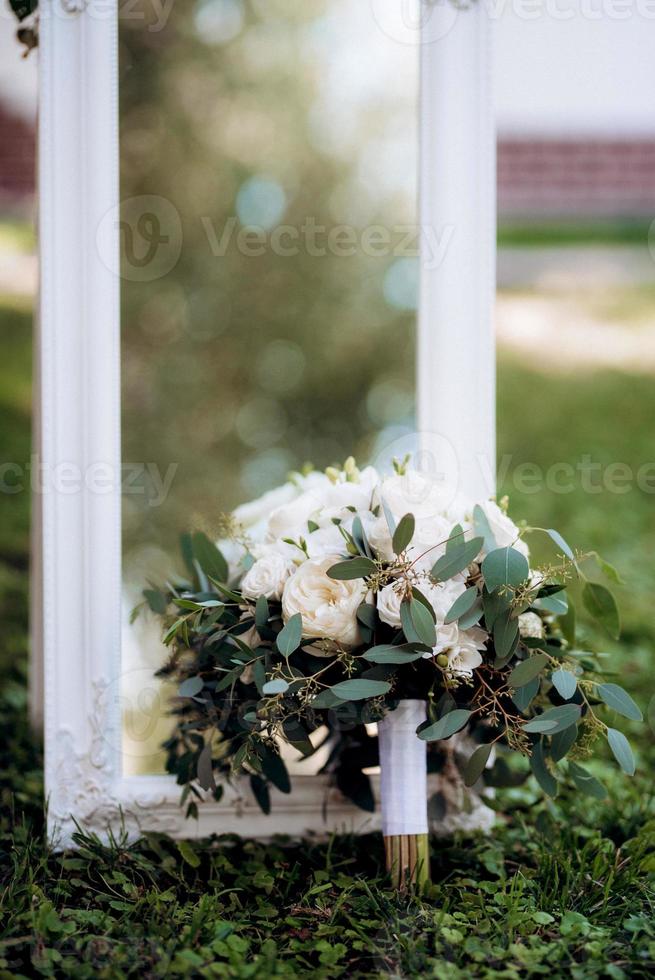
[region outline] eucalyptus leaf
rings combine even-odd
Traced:
[[[426,727],[419,730],[417,734],[420,739],[426,741],[433,741],[447,739],[464,727],[472,715],[471,711],[464,709],[455,709],[444,716],[436,722]]]
[[[264,595],[260,595],[257,599],[255,610],[255,624],[257,629],[260,633],[266,629],[268,622],[270,613],[267,599]]]
[[[291,789],[291,784],[286,766],[279,754],[265,746],[259,749],[260,758],[264,775],[283,793],[290,793]]]
[[[372,550],[369,544],[359,515],[356,515],[353,521],[352,528],[352,538],[359,551],[368,558],[373,558]]]
[[[331,689],[325,689],[318,694],[312,701],[310,706],[315,709],[327,709],[336,707],[344,703],[344,699],[336,696]]]
[[[188,678],[181,683],[178,688],[178,696],[183,697],[193,697],[200,693],[204,686],[204,680],[198,676]]]
[[[466,786],[473,786],[481,776],[485,768],[492,750],[492,744],[488,743],[477,747],[468,760],[463,770],[463,779]]]
[[[264,814],[268,815],[271,809],[269,788],[265,780],[257,774],[250,774],[250,786],[256,801]]]
[[[394,535],[396,527],[396,523],[392,513],[385,500],[382,498],[382,507],[383,511],[390,535]]]
[[[501,586],[516,587],[524,583],[529,578],[529,568],[528,561],[522,553],[511,547],[497,548],[488,554],[483,560],[481,568],[486,587],[491,593]]]
[[[165,615],[168,605],[168,597],[164,593],[157,589],[146,589],[142,591],[150,609],[158,615]]]
[[[451,552],[461,548],[464,542],[464,531],[461,524],[457,523],[452,529],[446,542],[446,552]]]
[[[611,683],[598,685],[597,690],[598,695],[606,705],[616,711],[623,716],[634,721],[642,721],[643,717],[642,713],[638,706],[626,691],[618,685]]]
[[[551,708],[524,724],[522,729],[529,733],[540,733],[553,735],[577,723],[580,717],[581,709],[578,704],[568,704]]]
[[[253,665],[253,678],[259,694],[263,694],[263,689],[265,682],[265,665],[263,659],[258,659]]]
[[[576,613],[574,605],[569,598],[567,611],[559,620],[559,625],[564,638],[570,647],[574,647],[576,640]]]
[[[538,653],[518,664],[511,672],[507,682],[510,687],[519,688],[530,682],[540,674],[548,663],[549,659],[546,654]]]
[[[569,726],[568,728],[556,733],[551,739],[550,755],[556,763],[565,757],[577,739],[578,731],[577,726]]]
[[[193,555],[203,571],[209,578],[216,579],[221,582],[226,582],[228,577],[228,564],[221,552],[213,542],[202,532],[195,532],[192,537]]]
[[[560,533],[554,529],[546,529],[546,533],[557,546],[570,560],[575,561],[575,556],[572,550]]]
[[[262,691],[263,695],[274,695],[284,693],[288,690],[289,686],[288,682],[281,678],[276,678],[266,682],[263,686]]]
[[[497,548],[497,543],[487,517],[481,506],[476,504],[473,511],[473,523],[475,534],[483,538],[485,552],[489,553]]]
[[[433,623],[436,625],[436,615],[433,606],[424,594],[419,588],[413,585],[411,592],[412,597],[418,601],[421,602],[428,612]]]
[[[359,556],[332,565],[327,571],[328,577],[337,580],[353,580],[361,578],[365,578],[376,572],[377,568],[376,563],[367,557]]]
[[[461,538],[459,546],[453,543],[451,548],[437,560],[431,571],[432,577],[438,581],[445,581],[465,570],[478,555],[483,544],[483,538],[476,537],[464,543]]]
[[[400,607],[400,615],[402,630],[407,641],[411,643],[420,643],[421,641],[414,627],[411,615],[410,600],[402,600]],[[431,648],[435,644],[430,644]]]
[[[557,781],[547,767],[545,761],[542,742],[538,741],[532,747],[530,759],[530,765],[532,772],[540,786],[548,796],[552,797],[556,796],[558,787]]]
[[[395,554],[398,555],[405,551],[411,541],[414,534],[415,526],[415,518],[411,513],[407,513],[399,522],[393,534],[392,543],[392,547]]]
[[[359,622],[368,629],[373,630],[375,626],[375,607],[369,603],[363,603],[358,607],[356,615]]]
[[[601,800],[607,798],[607,792],[603,784],[585,769],[574,762],[569,762],[569,772],[576,787],[585,794]]]
[[[604,627],[613,639],[618,639],[620,631],[620,622],[618,610],[614,597],[608,589],[599,583],[593,582],[587,582],[584,587],[582,595],[583,603],[588,612]]]
[[[477,587],[473,586],[469,588],[457,598],[448,611],[445,617],[444,623],[449,624],[456,621],[469,612],[477,600],[479,595]]]
[[[363,653],[363,658],[372,663],[385,664],[395,664],[410,663],[423,657],[424,652],[423,648],[417,650],[416,644],[410,644],[390,645],[378,645],[371,648]]]
[[[568,608],[568,598],[565,591],[561,591],[556,594],[538,598],[532,604],[537,609],[549,612],[557,616],[562,616],[566,615]]]
[[[213,771],[212,760],[212,750],[211,743],[207,742],[198,757],[197,768],[197,778],[200,785],[203,790],[207,791],[215,789],[216,784]]]
[[[288,621],[277,636],[276,641],[277,648],[283,656],[288,657],[299,647],[302,637],[302,617],[300,613],[295,613]]]
[[[540,677],[534,677],[531,681],[515,690],[512,696],[512,700],[521,713],[525,712],[539,691],[540,685]]]
[[[508,609],[497,617],[494,623],[493,632],[494,645],[497,661],[502,663],[508,660],[516,648],[519,638],[519,629],[518,620],[511,618],[511,610]]]
[[[600,570],[608,579],[616,584],[623,584],[623,581],[617,569],[612,565],[601,557],[598,553],[594,552],[593,555]]]
[[[467,613],[461,616],[458,621],[458,625],[460,629],[467,629],[478,623],[483,614],[483,605],[482,598],[478,597]]]
[[[564,700],[570,700],[576,692],[577,686],[576,676],[566,669],[560,668],[551,674],[551,680],[557,691]]]
[[[615,758],[623,771],[630,776],[634,775],[636,766],[630,743],[624,734],[618,730],[611,728],[607,728],[607,739],[611,750]]]
[[[337,683],[330,688],[331,692],[338,698],[348,701],[353,701],[366,699],[381,696],[389,692],[391,686],[389,682],[359,678],[353,678]]]
[[[422,602],[416,599],[412,599],[409,603],[409,610],[412,624],[420,642],[431,648],[436,644],[436,632],[435,625],[431,613]]]
[[[511,607],[509,597],[502,596],[498,593],[484,593],[482,599],[486,627],[489,632],[492,632],[496,619],[503,613],[511,613]]]

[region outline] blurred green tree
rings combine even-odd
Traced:
[[[150,506],[148,494],[126,494],[125,533],[127,554],[148,544],[172,550],[177,533],[192,523],[211,531],[219,512],[278,483],[307,460],[323,467],[353,452],[365,460],[381,442],[412,426],[416,259],[404,257],[408,247],[399,228],[415,223],[415,51],[399,52],[401,46],[381,36],[371,42],[386,45],[392,59],[404,58],[411,85],[398,88],[398,76],[370,56],[357,64],[360,26],[376,33],[373,18],[360,20],[354,0],[325,0],[305,6],[290,1],[179,0],[167,13],[145,2],[122,16],[120,39],[121,200],[155,195],[172,204],[181,220],[182,248],[173,270],[153,281],[123,278],[123,459],[178,466],[171,490],[162,506]],[[345,76],[337,57],[342,41],[349,45],[352,82]],[[261,226],[260,239],[247,226]]]

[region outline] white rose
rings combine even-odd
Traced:
[[[285,622],[299,612],[302,616],[304,638],[329,638],[347,647],[356,646],[360,638],[356,615],[357,609],[365,597],[365,587],[362,580],[341,581],[332,579],[327,575],[327,570],[341,558],[337,554],[317,559],[310,559],[301,564],[285,583],[282,598],[283,617]]]
[[[361,471],[357,471],[354,478],[348,478],[345,472],[336,480],[328,480],[327,486],[321,488],[322,505],[324,510],[335,516],[340,516],[344,509],[353,507],[358,511],[370,511],[372,503],[374,491],[379,482],[379,475],[373,467],[367,467]]]
[[[459,634],[459,630],[456,623],[445,624],[441,623],[437,625],[437,641],[432,653],[425,656],[429,657],[444,653],[448,653],[457,646]]]
[[[296,566],[287,557],[275,551],[271,551],[256,560],[243,577],[240,587],[243,597],[255,599],[262,595],[269,599],[280,600],[285,582]]]
[[[526,612],[518,616],[519,630],[521,637],[528,638],[542,638],[544,634],[543,622],[540,616],[534,612]]]
[[[398,629],[401,625],[400,610],[403,597],[403,593],[401,584],[391,583],[382,588],[377,594],[377,609],[379,617],[383,622]]]
[[[250,529],[268,519],[273,510],[289,502],[299,495],[300,491],[295,484],[289,482],[267,492],[255,500],[242,504],[233,511],[234,518],[246,529]]]
[[[242,562],[249,552],[242,544],[231,539],[221,539],[215,543],[223,555],[228,565],[228,582],[231,583],[235,581],[243,571]]]
[[[320,492],[315,489],[309,489],[304,492],[288,503],[276,508],[271,512],[268,522],[266,540],[271,541],[282,538],[288,538],[295,539],[308,533],[308,521],[312,519],[319,514],[323,506]]]
[[[340,553],[343,558],[347,555],[347,547],[346,542],[337,526],[331,523],[324,527],[321,527],[304,536],[307,548],[307,553],[309,558],[320,558],[330,555],[335,555]]]
[[[444,516],[448,512],[452,496],[451,491],[434,480],[415,470],[407,470],[405,474],[395,474],[384,479],[376,490],[376,497],[381,504],[382,501],[397,520],[411,512],[416,519]]]
[[[334,481],[323,473],[312,473],[298,481],[300,489],[291,497],[280,501],[280,505],[270,512],[267,531],[267,540],[271,541],[281,537],[295,538],[308,532],[307,522],[311,520],[319,524],[328,522],[333,518],[352,519],[352,508],[358,511],[366,511],[370,509],[374,489],[379,479],[376,469],[368,467],[361,472],[357,471],[352,479],[345,473],[339,473]]]
[[[528,546],[519,536],[519,530],[515,523],[508,517],[495,501],[488,500],[480,504],[486,516],[495,541],[498,548],[511,547],[520,552],[527,558],[529,554]]]
[[[389,561],[393,560],[394,556],[392,545],[392,539],[387,522],[384,516],[380,516],[364,523],[364,527],[369,543],[379,557]]]

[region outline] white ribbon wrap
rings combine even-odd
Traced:
[[[416,728],[426,720],[426,702],[419,700],[401,700],[396,710],[389,712],[378,724],[379,751],[381,772],[380,777],[380,793],[383,836],[424,834],[428,832],[427,811],[427,774],[426,743],[416,736]]]

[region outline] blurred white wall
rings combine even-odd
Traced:
[[[474,0],[486,4],[496,24],[496,87],[498,124],[501,135],[655,135],[655,0]],[[0,98],[7,106],[33,117],[36,100],[37,56],[34,52],[25,60],[15,37],[15,22],[4,0],[0,1]],[[399,59],[381,58],[380,44],[389,40],[380,34],[379,0],[362,0],[362,6],[372,4],[369,13],[347,23],[352,40],[353,29],[379,36],[375,44],[372,37],[357,44],[360,66],[365,64],[370,51],[371,80],[368,87],[374,89],[377,70],[387,75]],[[343,17],[343,0],[334,0],[334,15]],[[321,25],[326,36],[330,19],[328,14]],[[386,0],[395,5],[405,0]]]
[[[500,135],[655,136],[655,0],[483,0],[496,17],[496,84],[497,118]]]

